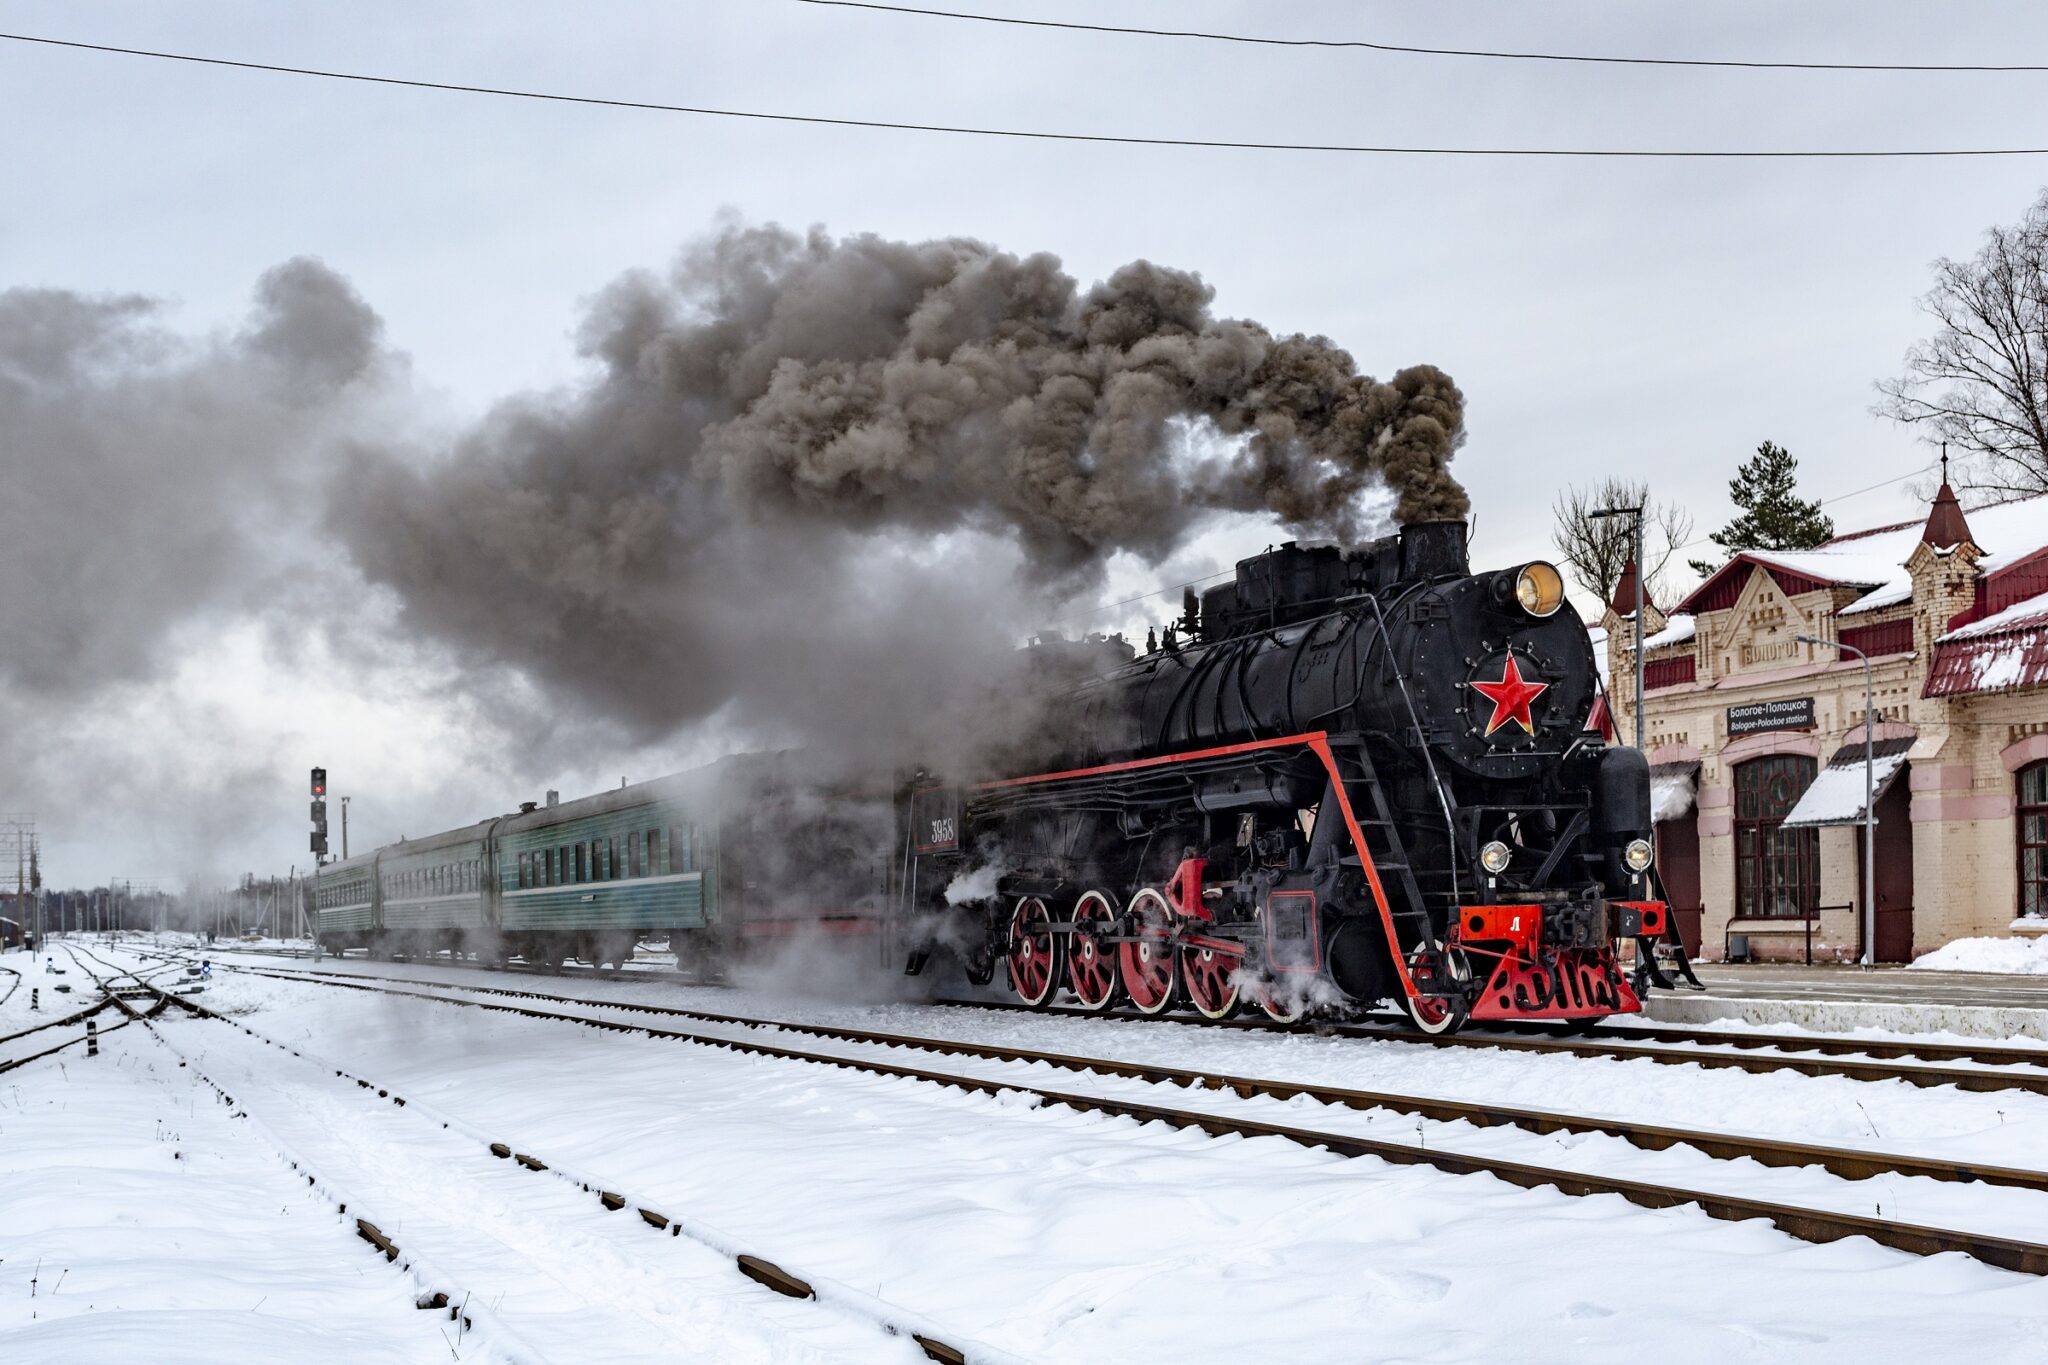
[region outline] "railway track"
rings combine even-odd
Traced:
[[[1739,1030],[1713,1030],[1630,1022],[1608,1022],[1589,1035],[1567,1035],[1541,1024],[1487,1024],[1470,1026],[1454,1036],[1428,1035],[1386,1017],[1386,1023],[1367,1018],[1315,1020],[1293,1026],[1250,1015],[1228,1020],[1210,1020],[1187,1014],[1144,1015],[1129,1011],[1097,1011],[1068,1006],[1031,1007],[1015,1001],[954,999],[933,1002],[946,1005],[1087,1018],[1108,1018],[1282,1032],[1310,1032],[1454,1046],[1522,1039],[1536,1045],[1532,1050],[1579,1050],[1655,1044],[1718,1047],[1739,1050],[1790,1050],[1829,1056],[2038,1068],[2048,1080],[2048,1046],[1943,1043],[1917,1039],[1853,1039]],[[649,984],[669,982],[692,985],[717,984],[682,971],[627,971],[569,964],[556,972],[519,962],[497,966],[479,961],[431,959],[420,965],[553,978],[573,973],[574,979]],[[307,954],[268,949],[218,949],[305,961]],[[413,959],[378,959],[373,961],[409,962]]]
[[[684,1239],[729,1258],[739,1274],[787,1298],[816,1300],[871,1323],[888,1335],[909,1339],[931,1360],[963,1365],[969,1360],[1004,1365],[1009,1357],[970,1340],[965,1348],[948,1343],[948,1333],[911,1313],[843,1285],[795,1274],[768,1260],[740,1249],[729,1239],[684,1217],[672,1216],[614,1188],[610,1182],[539,1155],[521,1145],[499,1140],[461,1119],[398,1093],[394,1088],[305,1052],[195,1001],[152,987],[159,997],[155,1013],[173,1004],[191,1016],[233,1028],[259,1043],[328,1070],[353,1085],[371,1103],[387,1104],[471,1141],[483,1156],[510,1163],[510,1168],[568,1184],[593,1197],[605,1213],[630,1209],[653,1233]],[[371,1218],[357,1216],[358,1235],[393,1262],[410,1255]],[[435,1308],[458,1304],[457,1313],[469,1313],[473,1296],[434,1286],[451,1283],[444,1274],[428,1273],[428,1296]],[[127,1008],[107,982],[132,975],[92,955],[110,975],[104,979],[81,965],[110,996],[102,1005]],[[159,1038],[229,1105],[235,1097],[159,1033]],[[293,1170],[301,1170],[302,1159],[294,1156]],[[341,1212],[348,1213],[348,1202],[337,1201]],[[517,1353],[539,1358],[530,1348]],[[317,1183],[307,1166],[308,1184]],[[254,970],[222,964],[228,970]]]
[[[1887,1174],[1912,1175],[1966,1183],[1979,1182],[2048,1191],[2048,1173],[1985,1164],[1936,1161],[1908,1155],[1785,1142],[1725,1133],[1591,1118],[1559,1112],[1223,1074],[1168,1066],[837,1026],[769,1019],[645,1003],[617,1003],[518,989],[380,976],[368,979],[423,988],[413,993],[424,999],[444,999],[431,991],[454,990],[731,1026],[1001,1062],[1042,1063],[1058,1069],[1285,1100],[1299,1096],[1353,1110],[1379,1109],[1443,1121],[1465,1121],[1480,1127],[1510,1126],[1534,1133],[1604,1133],[1649,1151],[1685,1145],[1722,1159],[1748,1157],[1768,1166],[1817,1166],[1850,1180]],[[313,975],[342,986],[365,980],[361,974],[277,972],[243,966],[226,968],[289,982]]]
[[[1322,1035],[1443,1048],[1478,1048],[1736,1069],[1753,1074],[1781,1071],[1868,1081],[1898,1080],[1921,1087],[1951,1085],[1970,1091],[2022,1090],[2048,1095],[2048,1049],[2012,1047],[1794,1037],[1756,1032],[1715,1032],[1627,1027],[1625,1037],[1563,1036],[1538,1030],[1471,1030],[1452,1035],[1431,1035],[1395,1024],[1328,1022],[1289,1026],[1258,1018],[1213,1021],[1190,1015],[1144,1015],[1129,1011],[1094,1011],[1060,1006],[1035,1008],[1012,1002],[949,999],[934,1002],[951,1008],[1277,1033],[1309,1031]],[[386,980],[441,989],[460,989],[563,1002],[596,1003],[544,992],[308,968],[278,974]],[[607,1003],[607,1007],[706,1020],[744,1022],[737,1017],[679,1007]],[[622,973],[585,979],[648,981],[646,974]]]
[[[1893,1079],[1924,1087],[1951,1085],[1974,1091],[2017,1089],[2048,1095],[2048,1049],[1909,1043],[1866,1044],[1845,1039],[1813,1039],[1761,1033],[1722,1033],[1679,1029],[1657,1030],[1658,1042],[1610,1041],[1598,1035],[1571,1036],[1502,1030],[1469,1030],[1450,1035],[1433,1035],[1391,1024],[1324,1022],[1305,1026],[1318,1035],[1395,1042],[1450,1049],[1477,1048],[1737,1069],[1752,1073],[1780,1071],[1872,1081]],[[1013,1002],[947,999],[933,1002],[947,1007],[1086,1019],[1103,1019],[1259,1032],[1299,1032],[1304,1026],[1280,1024],[1260,1018],[1210,1020],[1188,1015],[1146,1015],[1128,1011],[1096,1011],[1060,1006],[1036,1008]],[[1918,1056],[1931,1050],[1974,1065],[1902,1064],[1885,1058]]]
[[[97,1004],[63,1017],[0,1038],[0,1047],[26,1037],[65,1027],[74,1027],[90,1020],[114,1006],[110,998]],[[0,1061],[0,1075],[87,1042],[89,1036],[83,1032],[37,1051]],[[101,1038],[128,1025],[130,1021],[125,1019],[109,1028],[97,1031]]]
[[[1957,1250],[2002,1268],[2048,1276],[2048,1244],[1552,1167],[1361,1135],[1313,1129],[1206,1110],[1191,1110],[1129,1098],[1055,1090],[1008,1078],[962,1075],[868,1055],[812,1051],[766,1042],[433,992],[475,989],[433,982],[426,991],[350,974],[320,975],[233,966],[228,969],[315,985],[407,997],[673,1040],[757,1055],[920,1081],[980,1094],[1021,1093],[1051,1105],[1228,1136],[1271,1136],[1353,1157],[1374,1156],[1399,1164],[1421,1164],[1452,1174],[1487,1173],[1525,1188],[1553,1188],[1572,1195],[1617,1194],[1647,1209],[1694,1205],[1715,1218],[1734,1221],[1761,1218],[1802,1241],[1825,1242],[1858,1235],[1918,1255]],[[1271,1099],[1307,1097],[1332,1105],[1544,1132],[1602,1133],[1653,1151],[1685,1144],[1719,1160],[1750,1158],[1768,1164],[1813,1167],[1854,1180],[1889,1174],[2048,1191],[2048,1173],[1651,1126],[1585,1116],[1204,1073],[1151,1065],[929,1038],[640,1005],[622,1006],[556,996],[555,1001],[599,1009],[683,1016],[755,1032],[778,1031],[896,1051],[914,1051],[1008,1063],[1041,1063],[1064,1070]],[[536,996],[503,988],[488,988],[484,993]]]

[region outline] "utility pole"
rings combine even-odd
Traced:
[[[341,805],[341,823],[342,857],[345,861],[349,855],[348,824],[348,808],[351,797],[347,795],[337,797]]]
[[[35,840],[35,819],[32,813],[9,813],[0,816],[0,850],[11,845],[16,861],[16,885],[13,904],[26,943],[31,937],[40,950],[43,935],[39,900],[32,906],[27,898],[31,880],[40,880],[32,875]]]

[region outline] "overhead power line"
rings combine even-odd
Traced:
[[[1067,132],[881,120],[687,105],[419,79],[259,62],[0,32],[0,40],[65,49],[364,84],[586,106],[769,122],[1039,141],[1207,149],[1365,155],[1575,159],[1762,160],[1826,159],[1835,160],[2031,157],[2048,155],[2048,147],[1737,150],[1712,149],[1551,148],[1301,143]]]
[[[1765,70],[1928,73],[2019,73],[2048,71],[2048,64],[1974,64],[1784,61],[1627,56],[1420,46],[1356,39],[1296,38],[1040,19],[869,2],[865,0],[798,0],[806,4],[1003,25],[1136,36],[1159,37],[1287,48],[1366,50],[1391,54],[1588,64]]]

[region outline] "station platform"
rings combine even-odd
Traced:
[[[1726,1020],[1751,1025],[1791,1024],[1828,1032],[1873,1028],[1902,1032],[1946,1032],[1968,1037],[2048,1041],[2048,976],[1928,971],[1895,966],[1740,964],[1696,964],[1694,969],[1708,991],[1654,991],[1646,1004],[1646,1016],[1659,1022],[1697,1024]]]

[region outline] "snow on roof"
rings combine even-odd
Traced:
[[[2021,601],[1991,616],[1954,630],[1937,640],[1924,695],[1934,697],[1990,691],[2048,683],[2048,593]]]
[[[1665,628],[1649,636],[1644,642],[1645,653],[1664,646],[1682,643],[1693,639],[1696,632],[1696,618],[1690,613],[1675,613],[1668,617]]]
[[[1987,636],[1937,644],[1923,696],[1948,696],[2048,684],[2048,623],[1997,636]]]
[[[1606,630],[1600,626],[1595,625],[1588,628],[1589,638],[1593,647],[1599,676],[1605,678],[1609,671],[1608,636]]]
[[[1860,597],[1840,610],[1838,616],[1865,613],[1911,601],[1911,576],[1903,575],[1897,579]]]
[[[1749,558],[1811,578],[1830,582],[1874,586],[1887,583],[1900,568],[1903,560],[1893,560],[1886,552],[1870,550],[1871,544],[1889,546],[1898,532],[1879,537],[1872,537],[1854,542],[1855,549],[1822,547],[1801,551],[1752,549],[1741,552]]]
[[[1856,575],[1827,572],[1825,559],[1810,568],[1787,563],[1787,568],[1832,581],[1871,585],[1873,590],[1841,609],[1838,615],[1858,614],[1909,601],[1912,581],[1903,566],[1921,540],[1924,523],[1918,522],[1879,533],[1840,538],[1812,552],[1748,552],[1759,558],[1775,556],[1787,559],[1834,554],[1834,546],[1854,547]],[[2048,546],[2048,506],[2038,497],[1978,509],[1968,513],[1973,540],[1986,552],[1978,564],[1981,571],[1990,574]],[[1892,566],[1875,578],[1868,577],[1880,559]]]
[[[1925,533],[1924,519],[1888,527],[1846,534],[1812,550],[1743,550],[1729,564],[1752,562],[1815,580],[1870,589],[1865,594],[1841,609],[1840,615],[1853,615],[1895,605],[1911,599],[1911,578],[1904,565]],[[2039,496],[1978,509],[1968,513],[1973,539],[1985,552],[1978,565],[1988,575],[2048,548],[2048,497]],[[1706,589],[1705,583],[1688,600],[1697,600]]]
[[[1997,634],[2025,625],[2048,623],[2048,594],[2042,594],[2019,602],[1997,613],[1951,631],[1940,637],[1943,642]]]
[[[1866,785],[1880,798],[1905,763],[1910,741],[1875,744],[1868,776],[1861,745],[1845,746],[1811,783],[1782,822],[1786,828],[1860,823],[1864,818]],[[1853,746],[1855,753],[1853,761],[1843,761]]]

